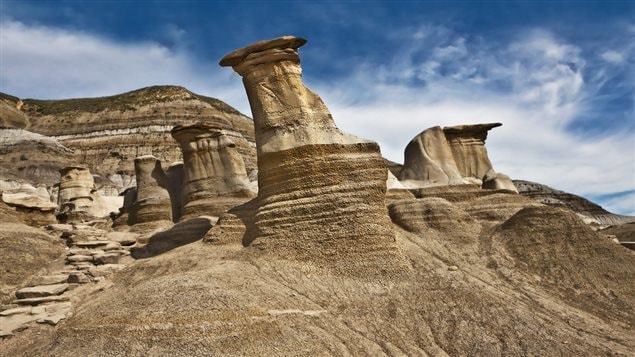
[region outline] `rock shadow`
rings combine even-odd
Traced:
[[[176,224],[168,230],[160,232],[150,237],[148,244],[142,247],[131,249],[131,256],[136,259],[143,259],[152,257],[164,253],[173,249],[202,239],[211,228],[213,224],[210,219],[203,217],[198,217],[186,221],[180,222]]]

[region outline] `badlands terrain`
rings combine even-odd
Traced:
[[[487,154],[486,140],[501,123],[422,128],[404,148],[404,164],[384,160],[378,143],[341,132],[323,100],[303,84],[299,50],[307,40],[289,36],[253,44],[230,53],[219,62],[242,76],[253,120],[221,101],[172,86],[149,87],[109,97],[60,100],[32,100],[0,94],[0,345],[1,356],[199,356],[222,355],[306,356],[327,355],[449,356],[551,355],[580,356],[632,356],[635,348],[635,217],[616,215],[581,197],[497,172]]]

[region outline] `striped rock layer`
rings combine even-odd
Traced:
[[[243,203],[256,195],[252,190],[243,159],[237,149],[236,145],[224,131],[218,127],[199,123],[189,126],[177,126],[172,131],[172,136],[179,142],[183,155],[182,215],[180,219],[185,219],[204,215],[219,216],[230,208]]]
[[[220,65],[231,66],[242,76],[253,113],[257,148],[259,188],[252,228],[247,227],[243,242],[279,257],[301,261],[311,266],[328,269],[336,273],[362,276],[393,274],[407,270],[407,266],[396,246],[395,238],[385,205],[387,172],[377,144],[338,131],[329,110],[319,96],[308,89],[301,80],[302,71],[297,49],[305,43],[303,39],[288,36],[273,40],[259,42],[229,54],[221,60]]]

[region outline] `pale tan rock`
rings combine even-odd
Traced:
[[[490,123],[488,124],[464,125],[441,128],[437,127],[430,128],[417,135],[407,146],[404,152],[404,164],[401,169],[398,176],[404,186],[411,189],[419,189],[435,186],[476,184],[485,189],[500,190],[517,191],[508,176],[495,172],[493,168],[485,147],[488,130],[503,125],[499,123]]]
[[[306,43],[303,39],[288,36],[268,41],[263,41],[230,53],[221,60],[220,65],[231,65],[243,78],[254,120],[258,160],[258,203],[255,211],[254,228],[246,226],[243,244],[250,244],[279,257],[310,262],[321,268],[327,268],[342,274],[360,275],[393,274],[408,269],[397,248],[385,205],[387,172],[377,144],[343,133],[338,130],[328,109],[319,96],[308,89],[301,80],[302,71],[297,48]]]
[[[483,176],[483,182],[482,186],[484,189],[507,190],[518,194],[518,191],[511,179],[507,175],[500,173],[496,173],[492,168]]]
[[[172,218],[173,222],[177,222],[181,219],[183,202],[184,174],[184,163],[179,161],[170,164],[166,170],[166,174],[168,182],[168,190],[170,197],[172,213]]]
[[[23,288],[15,292],[18,299],[25,299],[34,298],[45,297],[53,295],[59,295],[63,293],[68,287],[68,285],[64,283],[58,284],[45,285]]]
[[[42,199],[41,197],[24,193],[1,193],[1,197],[2,201],[8,205],[15,207],[20,207],[37,210],[44,212],[49,212],[53,211],[57,208],[56,204],[47,200]]]
[[[136,196],[136,200],[134,204],[134,217],[132,220],[133,224],[161,221],[172,221],[171,205],[169,193],[167,189],[168,184],[166,175],[162,168],[159,160],[155,156],[147,155],[135,158],[135,170],[137,183]]]
[[[110,232],[106,234],[105,238],[110,241],[115,242],[120,244],[126,246],[135,244],[139,235],[134,233],[126,232]]]
[[[182,220],[203,215],[219,216],[230,208],[243,203],[256,194],[252,190],[243,159],[237,150],[236,145],[219,127],[198,123],[190,126],[176,126],[172,131],[172,135],[180,144],[184,159]]]
[[[448,142],[459,171],[463,177],[471,177],[482,180],[486,173],[493,169],[485,147],[488,131],[502,125],[501,123],[486,123],[488,124],[465,125],[446,127],[442,128]]]
[[[22,129],[28,126],[28,119],[24,113],[20,110],[23,104],[23,103],[19,98],[6,95],[0,96],[0,128],[18,128]]]
[[[467,184],[459,171],[451,149],[444,132],[442,128],[437,126],[427,129],[416,136],[406,147],[404,154],[404,165],[398,178],[408,186],[422,187],[432,185],[446,185]]]
[[[193,93],[185,88],[176,86],[153,86],[107,97],[64,100],[48,100],[44,101],[23,99],[24,105],[21,110],[30,122],[29,130],[52,138],[74,151],[75,156],[95,174],[108,177],[123,189],[128,186],[112,175],[116,173],[125,179],[134,176],[134,157],[153,154],[164,163],[180,161],[182,156],[178,146],[169,133],[175,125],[190,124],[200,121],[218,125],[231,132],[233,138],[250,171],[255,168],[255,152],[252,120],[220,100]]]
[[[430,198],[408,199],[395,201],[388,206],[389,211],[392,221],[408,231],[423,236],[429,235],[433,231],[437,234],[445,236],[447,240],[451,240],[460,243],[468,243],[475,242],[474,238],[480,230],[480,225],[466,212],[456,205],[444,199],[435,197]]]
[[[95,187],[93,177],[87,168],[79,166],[70,166],[60,170],[61,176],[59,185],[58,204],[61,212],[76,211],[87,211],[93,202],[92,192]]]

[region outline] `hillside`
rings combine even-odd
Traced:
[[[219,100],[193,93],[182,87],[172,86],[152,86],[117,95],[104,97],[55,100],[18,99],[4,93],[1,97],[3,108],[12,106],[6,103],[23,103],[17,109],[14,104],[11,110],[2,109],[2,125],[21,128],[53,138],[73,151],[74,161],[88,166],[94,174],[106,176],[116,174],[132,176],[134,172],[132,160],[138,156],[152,154],[167,163],[182,160],[178,146],[169,133],[172,128],[179,124],[191,124],[198,121],[216,125],[227,130],[236,142],[250,171],[255,168],[255,155],[253,127],[251,119]],[[24,117],[22,121],[16,119]]]

